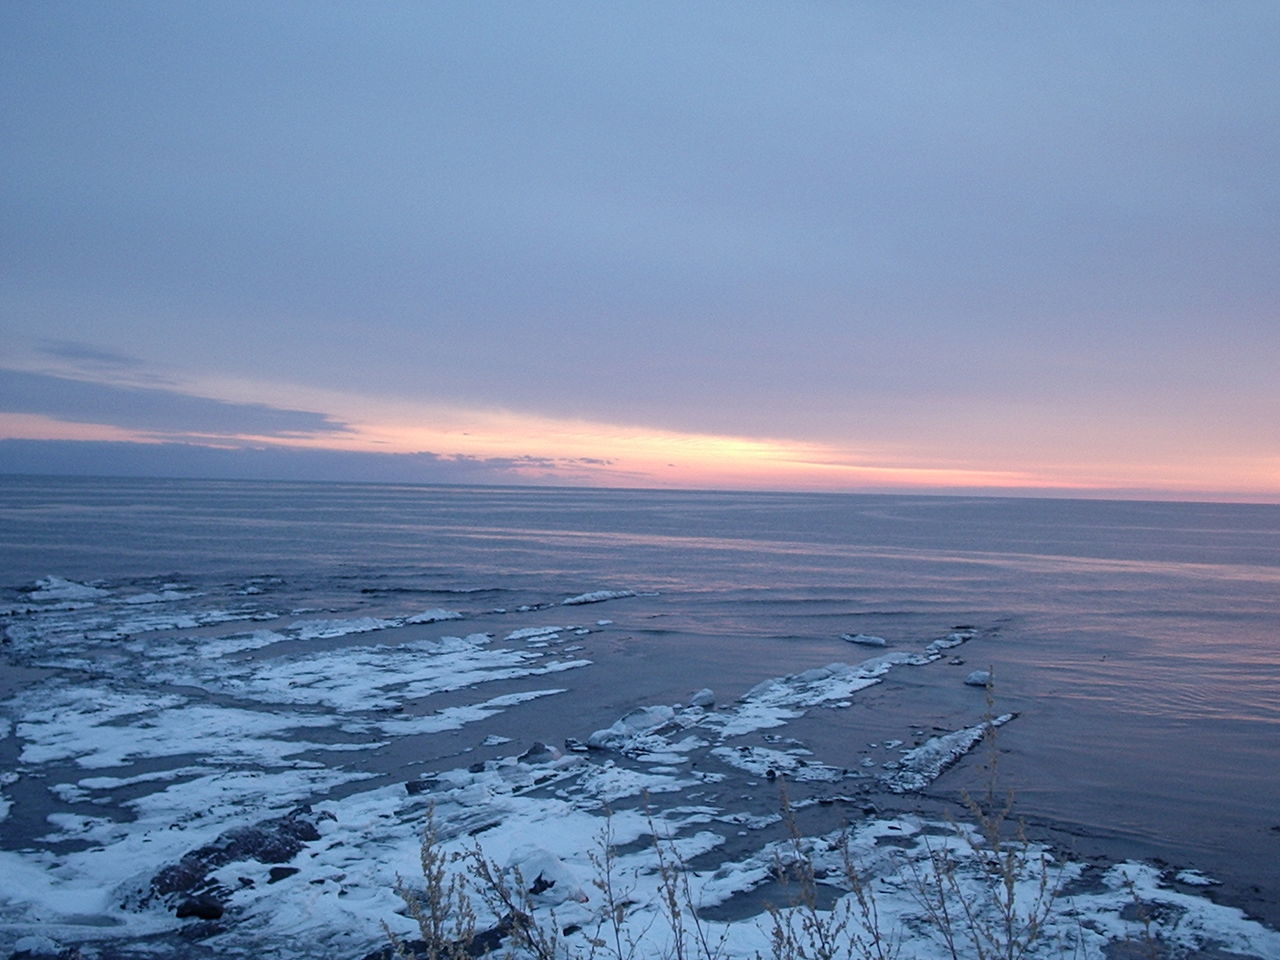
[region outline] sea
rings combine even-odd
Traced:
[[[651,771],[648,791],[682,796],[681,808],[727,809],[725,776],[751,816],[763,816],[799,756],[795,788],[834,818],[830,794],[882,814],[951,815],[982,790],[1006,796],[1029,833],[1083,858],[1135,859],[1203,882],[1195,892],[1274,927],[1280,922],[1280,505],[1197,502],[0,476],[0,671],[0,875],[0,948],[37,936],[155,954],[175,936],[171,905],[146,887],[146,877],[231,831],[301,804],[352,821],[351,805],[459,770],[499,769],[503,758],[539,745],[571,759],[588,738],[633,711],[669,707],[681,718],[700,690],[738,723],[765,688],[794,691],[828,667],[885,655],[842,693],[789,700],[737,750],[738,762],[688,788],[679,749],[620,752],[601,769]],[[226,896],[245,918],[241,941],[216,924],[186,939],[184,951],[291,957],[289,939],[307,935],[313,955],[362,957],[368,943],[349,916],[318,934],[325,909],[281,906],[285,880],[246,884]],[[884,786],[914,746],[996,716],[1009,717],[989,744],[953,759],[922,788],[897,794]],[[352,864],[311,879],[310,897],[337,883],[348,903],[360,898]],[[383,889],[361,918],[399,903]],[[711,752],[692,764],[704,772],[729,754]],[[500,794],[491,785],[467,803],[480,808]],[[803,783],[807,768],[840,771]],[[625,807],[624,786],[603,797]]]

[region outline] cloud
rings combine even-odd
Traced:
[[[156,383],[172,383],[147,371],[148,364],[140,358],[102,349],[80,341],[57,339],[45,339],[36,346],[40,353],[58,360],[66,361],[76,368],[87,371],[122,374]]]
[[[189,443],[137,443],[131,442],[0,439],[0,472],[25,474],[330,481],[346,482],[503,484],[556,481],[569,483],[581,478],[581,468],[592,466],[591,458],[445,456],[431,452],[381,453],[294,447],[214,447]]]
[[[276,407],[257,403],[238,403],[196,396],[171,389],[104,384],[39,373],[0,368],[0,412],[40,415],[63,421],[109,425],[123,429],[170,435],[224,437],[252,436],[281,438],[340,433],[348,429],[346,424],[324,413]],[[129,359],[67,342],[62,346],[86,359],[96,355],[105,362],[130,363]]]

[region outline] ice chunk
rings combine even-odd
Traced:
[[[1220,881],[1194,870],[1186,869],[1176,873],[1175,880],[1180,883],[1192,886],[1206,887],[1220,884]]]
[[[898,769],[882,778],[883,785],[895,794],[918,791],[929,785],[954,763],[980,743],[990,729],[1000,726],[1015,718],[1016,714],[1003,715],[982,723],[930,739],[914,749],[904,754]]]
[[[334,638],[351,634],[375,631],[400,626],[403,621],[382,619],[373,617],[363,617],[350,619],[304,620],[291,623],[290,629],[296,630],[298,639],[305,640]]]
[[[752,746],[718,747],[710,751],[711,755],[725,763],[754,775],[772,780],[781,775],[795,781],[836,782],[846,777],[849,771],[802,758],[810,751],[782,751]]]
[[[675,714],[672,707],[664,705],[654,705],[635,709],[626,714],[608,728],[598,730],[591,734],[587,742],[590,747],[605,749],[619,749],[638,736],[656,729],[674,718]]]
[[[953,632],[941,638],[936,639],[926,646],[925,655],[930,658],[937,658],[942,655],[942,651],[956,647],[975,637],[974,631],[965,629]]]
[[[561,601],[561,605],[582,605],[635,596],[635,592],[628,590],[615,591],[607,590],[600,590],[569,597]]]
[[[409,624],[425,624],[448,620],[461,619],[463,615],[459,612],[438,608],[434,608],[408,617],[405,622]]]
[[[692,694],[689,701],[691,706],[704,708],[709,708],[714,705],[715,701],[714,693],[708,688],[704,688]]]
[[[846,634],[841,635],[841,639],[851,643],[867,646],[878,647],[885,647],[887,642],[884,638],[876,636],[859,633],[854,635]]]
[[[149,592],[128,596],[121,599],[123,603],[133,605],[141,605],[162,603],[194,598],[200,595],[197,593],[165,589],[158,593],[154,592]]]
[[[54,576],[47,576],[35,582],[35,589],[28,593],[28,598],[34,600],[89,600],[108,596],[108,591]]]
[[[505,637],[506,641],[545,639],[562,632],[570,630],[572,628],[557,626],[545,626],[541,627],[531,627],[514,630]]]

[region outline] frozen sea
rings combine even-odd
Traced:
[[[584,850],[607,821],[635,876],[638,925],[655,867],[642,840],[658,828],[689,862],[708,922],[723,925],[736,956],[768,949],[758,929],[783,782],[808,837],[850,828],[868,851],[911,850],[957,810],[961,791],[986,789],[995,757],[1000,788],[1072,882],[1079,955],[1103,957],[1106,941],[1139,938],[1135,896],[1163,905],[1169,943],[1248,957],[1280,953],[1280,505],[44,478],[0,476],[0,955],[79,944],[84,957],[242,956],[358,959],[381,944],[381,922],[407,932],[393,878],[412,875],[427,808],[452,844],[477,842],[503,864],[540,856],[581,887],[556,905],[557,916],[589,928],[595,904]],[[197,894],[220,902],[221,919],[177,918],[175,908]],[[911,898],[886,895],[884,913],[911,928]],[[963,681],[975,670],[992,671],[992,695]],[[992,744],[978,743],[990,717],[1006,718]]]

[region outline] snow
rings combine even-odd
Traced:
[[[1207,876],[1197,871],[1189,869],[1185,869],[1176,873],[1175,880],[1180,883],[1191,886],[1204,887],[1220,885],[1220,881]]]
[[[27,596],[42,609],[9,613],[7,656],[51,669],[1,705],[0,736],[17,755],[17,767],[0,775],[0,821],[43,824],[17,849],[0,850],[0,957],[24,943],[39,949],[101,940],[163,955],[185,925],[151,883],[161,871],[238,830],[296,813],[316,826],[287,865],[298,873],[271,883],[270,865],[245,854],[211,870],[233,918],[216,929],[186,928],[207,955],[358,958],[385,942],[383,923],[399,934],[416,933],[395,890],[396,877],[420,877],[420,837],[431,815],[445,855],[475,851],[530,882],[535,920],[559,925],[572,949],[612,921],[597,874],[606,850],[617,890],[625,892],[620,939],[638,944],[636,956],[659,956],[673,944],[662,877],[673,863],[693,902],[737,919],[700,921],[726,960],[771,955],[772,921],[759,904],[780,902],[784,922],[792,914],[775,870],[802,855],[812,861],[833,911],[849,910],[851,929],[867,935],[843,872],[841,849],[847,847],[886,931],[922,960],[949,956],[921,916],[921,882],[941,857],[953,865],[954,891],[982,911],[991,908],[991,864],[968,827],[904,814],[864,815],[861,787],[877,783],[891,793],[923,790],[1014,715],[1006,714],[930,738],[869,773],[851,757],[817,755],[786,726],[809,712],[850,704],[894,670],[926,669],[951,648],[974,639],[973,631],[954,631],[913,653],[901,649],[857,663],[834,663],[767,679],[716,710],[708,688],[694,693],[687,708],[653,702],[629,711],[601,731],[573,731],[596,749],[562,754],[529,718],[560,710],[571,719],[577,671],[603,669],[553,641],[584,628],[540,625],[532,604],[501,642],[485,632],[454,637],[431,625],[465,616],[439,609],[401,616],[377,608],[334,605],[349,615],[282,622],[268,610],[231,603],[247,581],[205,598],[192,588],[146,583],[103,588],[50,577]],[[1147,934],[1131,905],[1139,898],[1156,937],[1185,953],[1211,948],[1247,956],[1280,956],[1280,935],[1197,894],[1214,881],[1193,869],[1076,862],[1032,843],[1019,852],[1015,893],[1032,904],[1041,878],[1061,892],[1031,960],[1067,955],[1102,960],[1107,942]],[[808,809],[818,833],[790,836],[759,780],[790,781],[795,809]],[[272,620],[264,629],[218,633],[222,620]],[[884,732],[876,749],[897,750],[903,741]],[[496,919],[478,902],[481,923]]]

